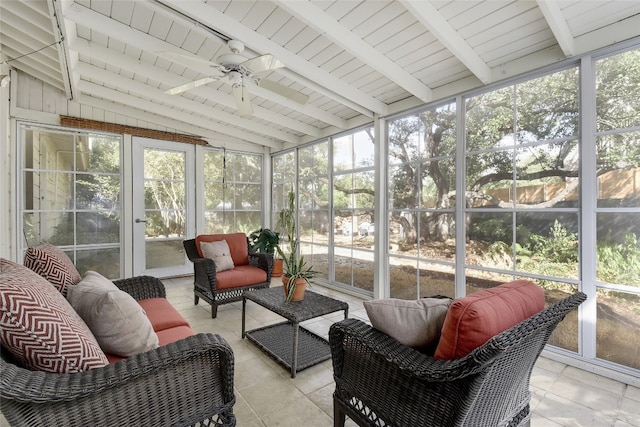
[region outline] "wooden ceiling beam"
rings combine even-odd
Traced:
[[[432,98],[432,92],[430,88],[376,49],[327,13],[311,3],[306,1],[274,0],[275,3],[310,27],[329,39],[392,81],[406,90],[411,94],[424,102],[430,102]]]
[[[483,83],[487,84],[491,82],[492,72],[490,68],[475,51],[458,33],[429,1],[400,0],[407,10],[411,13],[460,61]]]
[[[570,57],[575,54],[575,41],[558,3],[546,0],[537,0],[537,4],[556,39],[565,56]]]

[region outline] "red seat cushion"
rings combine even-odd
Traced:
[[[195,335],[195,333],[190,327],[186,326],[177,326],[157,332],[160,347],[173,342],[175,342],[187,337]],[[124,357],[108,353],[106,353],[107,358],[110,364],[114,363],[127,358]]]
[[[544,308],[544,291],[536,284],[527,280],[518,280],[492,288],[473,293],[465,297],[453,301],[447,313],[442,330],[441,336],[434,357],[441,359],[453,359],[462,357],[483,344],[491,338],[539,312]]]
[[[200,246],[200,242],[209,242],[226,240],[235,266],[244,265],[249,265],[248,256],[248,249],[247,236],[243,233],[230,233],[228,234],[218,234],[198,235],[196,238],[196,247],[200,256],[203,257],[203,253]]]
[[[190,327],[188,321],[171,305],[167,299],[163,298],[151,298],[137,301],[146,313],[156,333],[163,330],[175,327],[182,326]]]
[[[248,265],[236,265],[233,270],[228,270],[216,273],[216,289],[223,289],[232,288],[240,286],[253,285],[265,282],[267,279],[267,274],[263,269]]]
[[[167,329],[157,332],[158,335],[160,346],[163,346],[173,342],[175,342],[187,337],[195,335],[195,333],[190,327],[186,326],[178,326],[171,328]]]

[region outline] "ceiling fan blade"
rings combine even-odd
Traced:
[[[205,74],[211,74],[223,76],[226,69],[221,65],[204,59],[191,54],[182,53],[167,51],[157,51],[155,54],[190,68],[201,72]]]
[[[232,88],[236,103],[238,111],[241,116],[248,116],[253,114],[253,111],[249,96],[248,90],[245,85],[239,84],[234,84]]]
[[[309,97],[302,93],[280,84],[266,79],[261,79],[258,85],[263,88],[273,92],[287,98],[292,100],[297,103],[304,105],[308,101]]]
[[[261,56],[244,61],[239,65],[241,65],[248,69],[254,74],[276,69],[284,67],[283,63],[272,55],[270,54],[266,54]]]
[[[205,85],[211,82],[218,80],[218,78],[214,77],[207,77],[202,79],[197,80],[181,85],[165,91],[166,94],[173,95],[181,93],[200,86]]]

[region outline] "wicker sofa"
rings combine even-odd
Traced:
[[[214,426],[235,426],[233,407],[235,400],[233,388],[234,374],[234,358],[231,346],[221,337],[214,334],[195,334],[190,327],[165,325],[167,329],[166,344],[151,350],[125,358],[115,363],[81,372],[57,373],[25,369],[4,347],[0,361],[0,409],[11,426],[89,426],[161,425],[184,426],[198,424]],[[165,288],[160,280],[146,275],[112,282],[139,302],[165,298]],[[165,312],[172,309],[165,304]]]
[[[402,427],[439,426],[514,426],[529,425],[530,377],[534,364],[554,329],[565,316],[585,300],[586,294],[577,292],[490,339],[465,356],[448,360],[438,359],[401,344],[393,338],[357,319],[347,319],[331,326],[329,335],[336,386],[334,394],[334,426],[344,426],[346,415],[361,426],[375,426],[390,425]]]
[[[198,304],[200,298],[212,305],[211,317],[216,319],[218,306],[224,304],[241,300],[244,290],[266,288],[270,286],[273,263],[273,256],[269,254],[251,252],[247,236],[242,233],[199,235],[194,239],[184,240],[183,245],[187,255],[194,265],[194,304]],[[217,271],[215,260],[202,256],[201,242],[218,242],[223,240],[227,242],[233,262],[233,268],[225,271]]]

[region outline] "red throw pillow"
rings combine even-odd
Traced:
[[[46,280],[27,268],[4,259],[0,259],[0,340],[5,348],[12,354],[28,369],[59,373],[68,373],[79,372],[107,365],[108,361],[89,328],[62,295]]]
[[[453,301],[447,313],[442,330],[441,336],[434,357],[440,359],[453,359],[463,357],[476,348],[482,345],[492,337],[508,329],[544,309],[544,290],[529,280],[518,280],[492,288],[473,293],[465,297]]]

